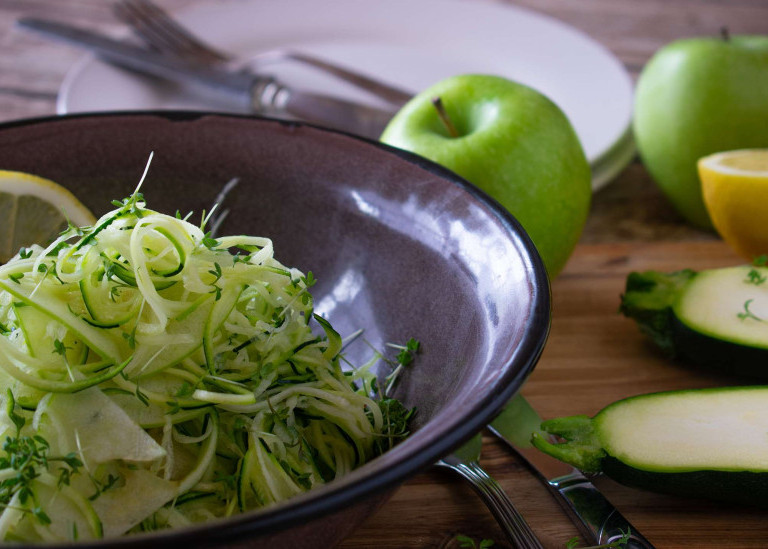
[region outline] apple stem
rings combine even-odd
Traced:
[[[453,124],[445,109],[441,98],[438,96],[432,99],[433,104],[438,113],[439,117],[444,125],[448,131],[449,135],[455,138],[460,136],[456,128]]]
[[[722,28],[721,26],[720,32],[722,40],[726,42],[730,41],[730,34],[727,26],[723,26]]]

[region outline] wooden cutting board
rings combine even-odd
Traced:
[[[627,274],[634,270],[674,271],[684,268],[703,269],[744,263],[719,241],[699,242],[585,245],[578,248],[565,271],[553,282],[553,318],[551,335],[539,364],[523,388],[523,393],[544,418],[577,414],[593,414],[612,401],[628,396],[662,390],[745,384],[745,380],[706,373],[666,360],[638,330],[634,322],[616,313]],[[479,540],[492,538],[498,547],[507,547],[503,536],[485,507],[468,487],[449,473],[431,469],[411,479],[368,521],[341,545],[346,548],[460,547],[455,537],[459,533]],[[606,478],[595,483],[631,522],[658,548],[693,547],[697,548],[768,547],[768,511],[659,495],[624,487]],[[502,445],[486,433],[481,464],[500,482],[547,548],[563,549],[570,538],[579,534],[562,510],[532,474]]]

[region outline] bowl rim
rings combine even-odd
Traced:
[[[531,239],[516,218],[488,194],[450,170],[421,156],[371,139],[309,123],[274,118],[252,114],[242,114],[208,111],[173,110],[127,110],[90,112],[24,118],[0,122],[0,133],[16,128],[47,124],[65,123],[79,119],[158,117],[172,122],[193,121],[205,118],[253,119],[263,123],[299,128],[306,128],[343,136],[365,143],[412,164],[457,186],[483,205],[498,221],[521,254],[531,289],[530,305],[527,324],[512,356],[500,368],[507,373],[494,383],[493,390],[473,405],[466,420],[422,452],[406,456],[392,467],[349,483],[330,484],[316,490],[317,497],[299,497],[272,508],[237,514],[227,518],[188,527],[106,539],[78,542],[76,546],[87,548],[116,548],[138,544],[144,547],[161,547],[170,542],[187,544],[191,547],[210,543],[239,541],[249,536],[273,534],[338,511],[345,507],[375,495],[396,489],[409,477],[425,469],[472,437],[494,418],[522,385],[539,360],[549,334],[551,318],[551,290],[545,267]],[[25,545],[29,547],[72,547],[71,543]]]

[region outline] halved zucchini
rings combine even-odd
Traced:
[[[606,407],[592,418],[577,416],[547,420],[540,425],[543,431],[562,438],[567,442],[556,443],[539,434],[533,434],[533,443],[539,449],[586,472],[602,472],[620,483],[659,492],[766,506],[768,502],[768,407],[768,387],[760,386],[671,391],[637,396],[618,401]]]
[[[637,322],[643,332],[647,334],[669,355],[693,364],[723,373],[768,378],[768,281],[768,267],[745,266],[699,271],[686,270],[667,274],[653,271],[631,273],[627,279],[625,293],[621,299],[620,311]]]

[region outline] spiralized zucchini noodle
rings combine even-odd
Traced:
[[[380,395],[372,367],[383,356],[374,351],[369,362],[357,368],[342,368],[342,339],[326,320],[313,313],[312,276],[277,262],[269,238],[239,235],[215,238],[205,231],[206,215],[200,225],[149,209],[138,190],[88,228],[70,227],[49,245],[24,248],[0,269],[0,422],[0,506],[0,539],[7,541],[55,541],[99,538],[187,525],[281,502],[346,474],[386,450],[406,435],[410,412],[397,401]]]

